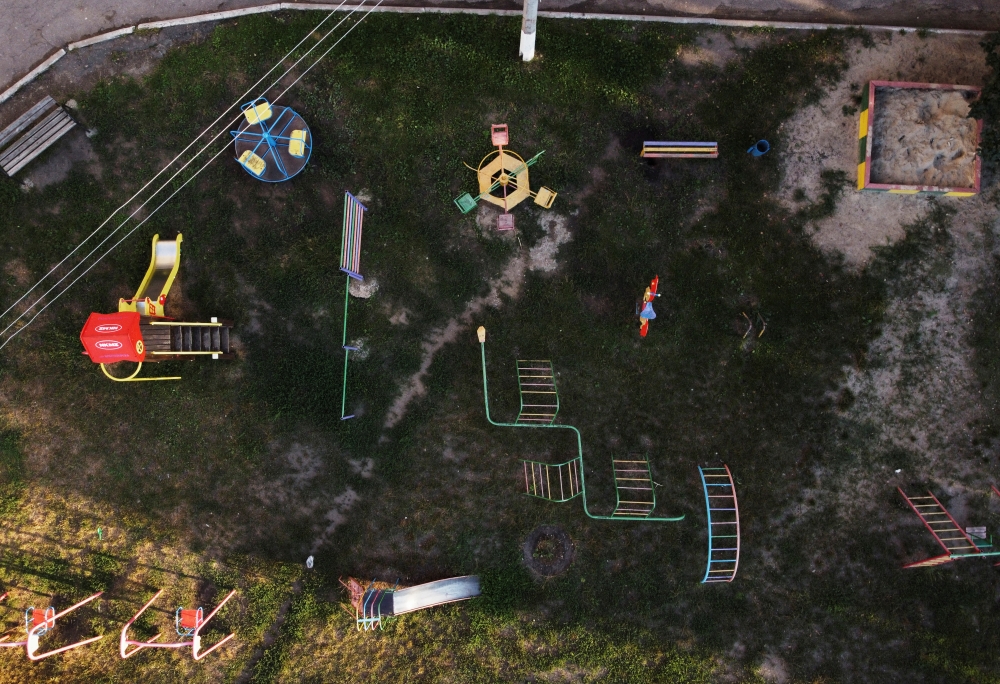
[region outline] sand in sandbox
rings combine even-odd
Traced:
[[[923,90],[880,87],[876,91],[874,110],[871,175],[871,183],[967,188],[975,186],[975,159],[977,139],[977,122],[969,116],[970,106],[961,91]]]

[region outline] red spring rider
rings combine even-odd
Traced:
[[[658,275],[652,279],[650,284],[645,290],[642,300],[641,309],[638,305],[637,307],[640,324],[640,336],[645,337],[648,331],[649,321],[655,318],[656,314],[652,306],[653,299],[661,295],[657,293],[658,281]]]

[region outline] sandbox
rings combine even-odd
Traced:
[[[977,150],[983,121],[969,117],[970,104],[979,97],[981,89],[973,86],[885,81],[870,81],[867,101],[862,107],[859,125],[859,147],[858,190],[907,194],[927,194],[953,196],[970,196],[978,193],[980,188],[981,162]]]

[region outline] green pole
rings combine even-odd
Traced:
[[[487,420],[491,425],[503,427],[568,429],[574,432],[578,448],[579,472],[583,505],[586,515],[592,519],[641,522],[648,521],[674,522],[683,520],[685,516],[673,517],[658,517],[636,518],[618,517],[592,514],[589,510],[587,504],[581,432],[573,426],[567,425],[539,424],[517,424],[496,422],[491,418],[489,406],[485,350],[486,330],[481,325],[477,332],[481,346],[482,369],[484,390],[484,400]]]
[[[344,315],[342,345],[345,353],[343,375],[342,400],[341,420],[348,418],[345,416],[346,408],[346,385],[348,369],[349,350],[346,349],[349,295],[349,290],[351,278],[348,274],[346,281],[344,307]]]

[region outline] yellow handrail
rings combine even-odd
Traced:
[[[180,376],[163,377],[153,378],[136,378],[142,367],[142,362],[138,362],[138,366],[132,375],[131,375],[126,378],[117,378],[109,373],[104,363],[99,364],[103,373],[110,379],[117,382],[150,381],[181,380]]]

